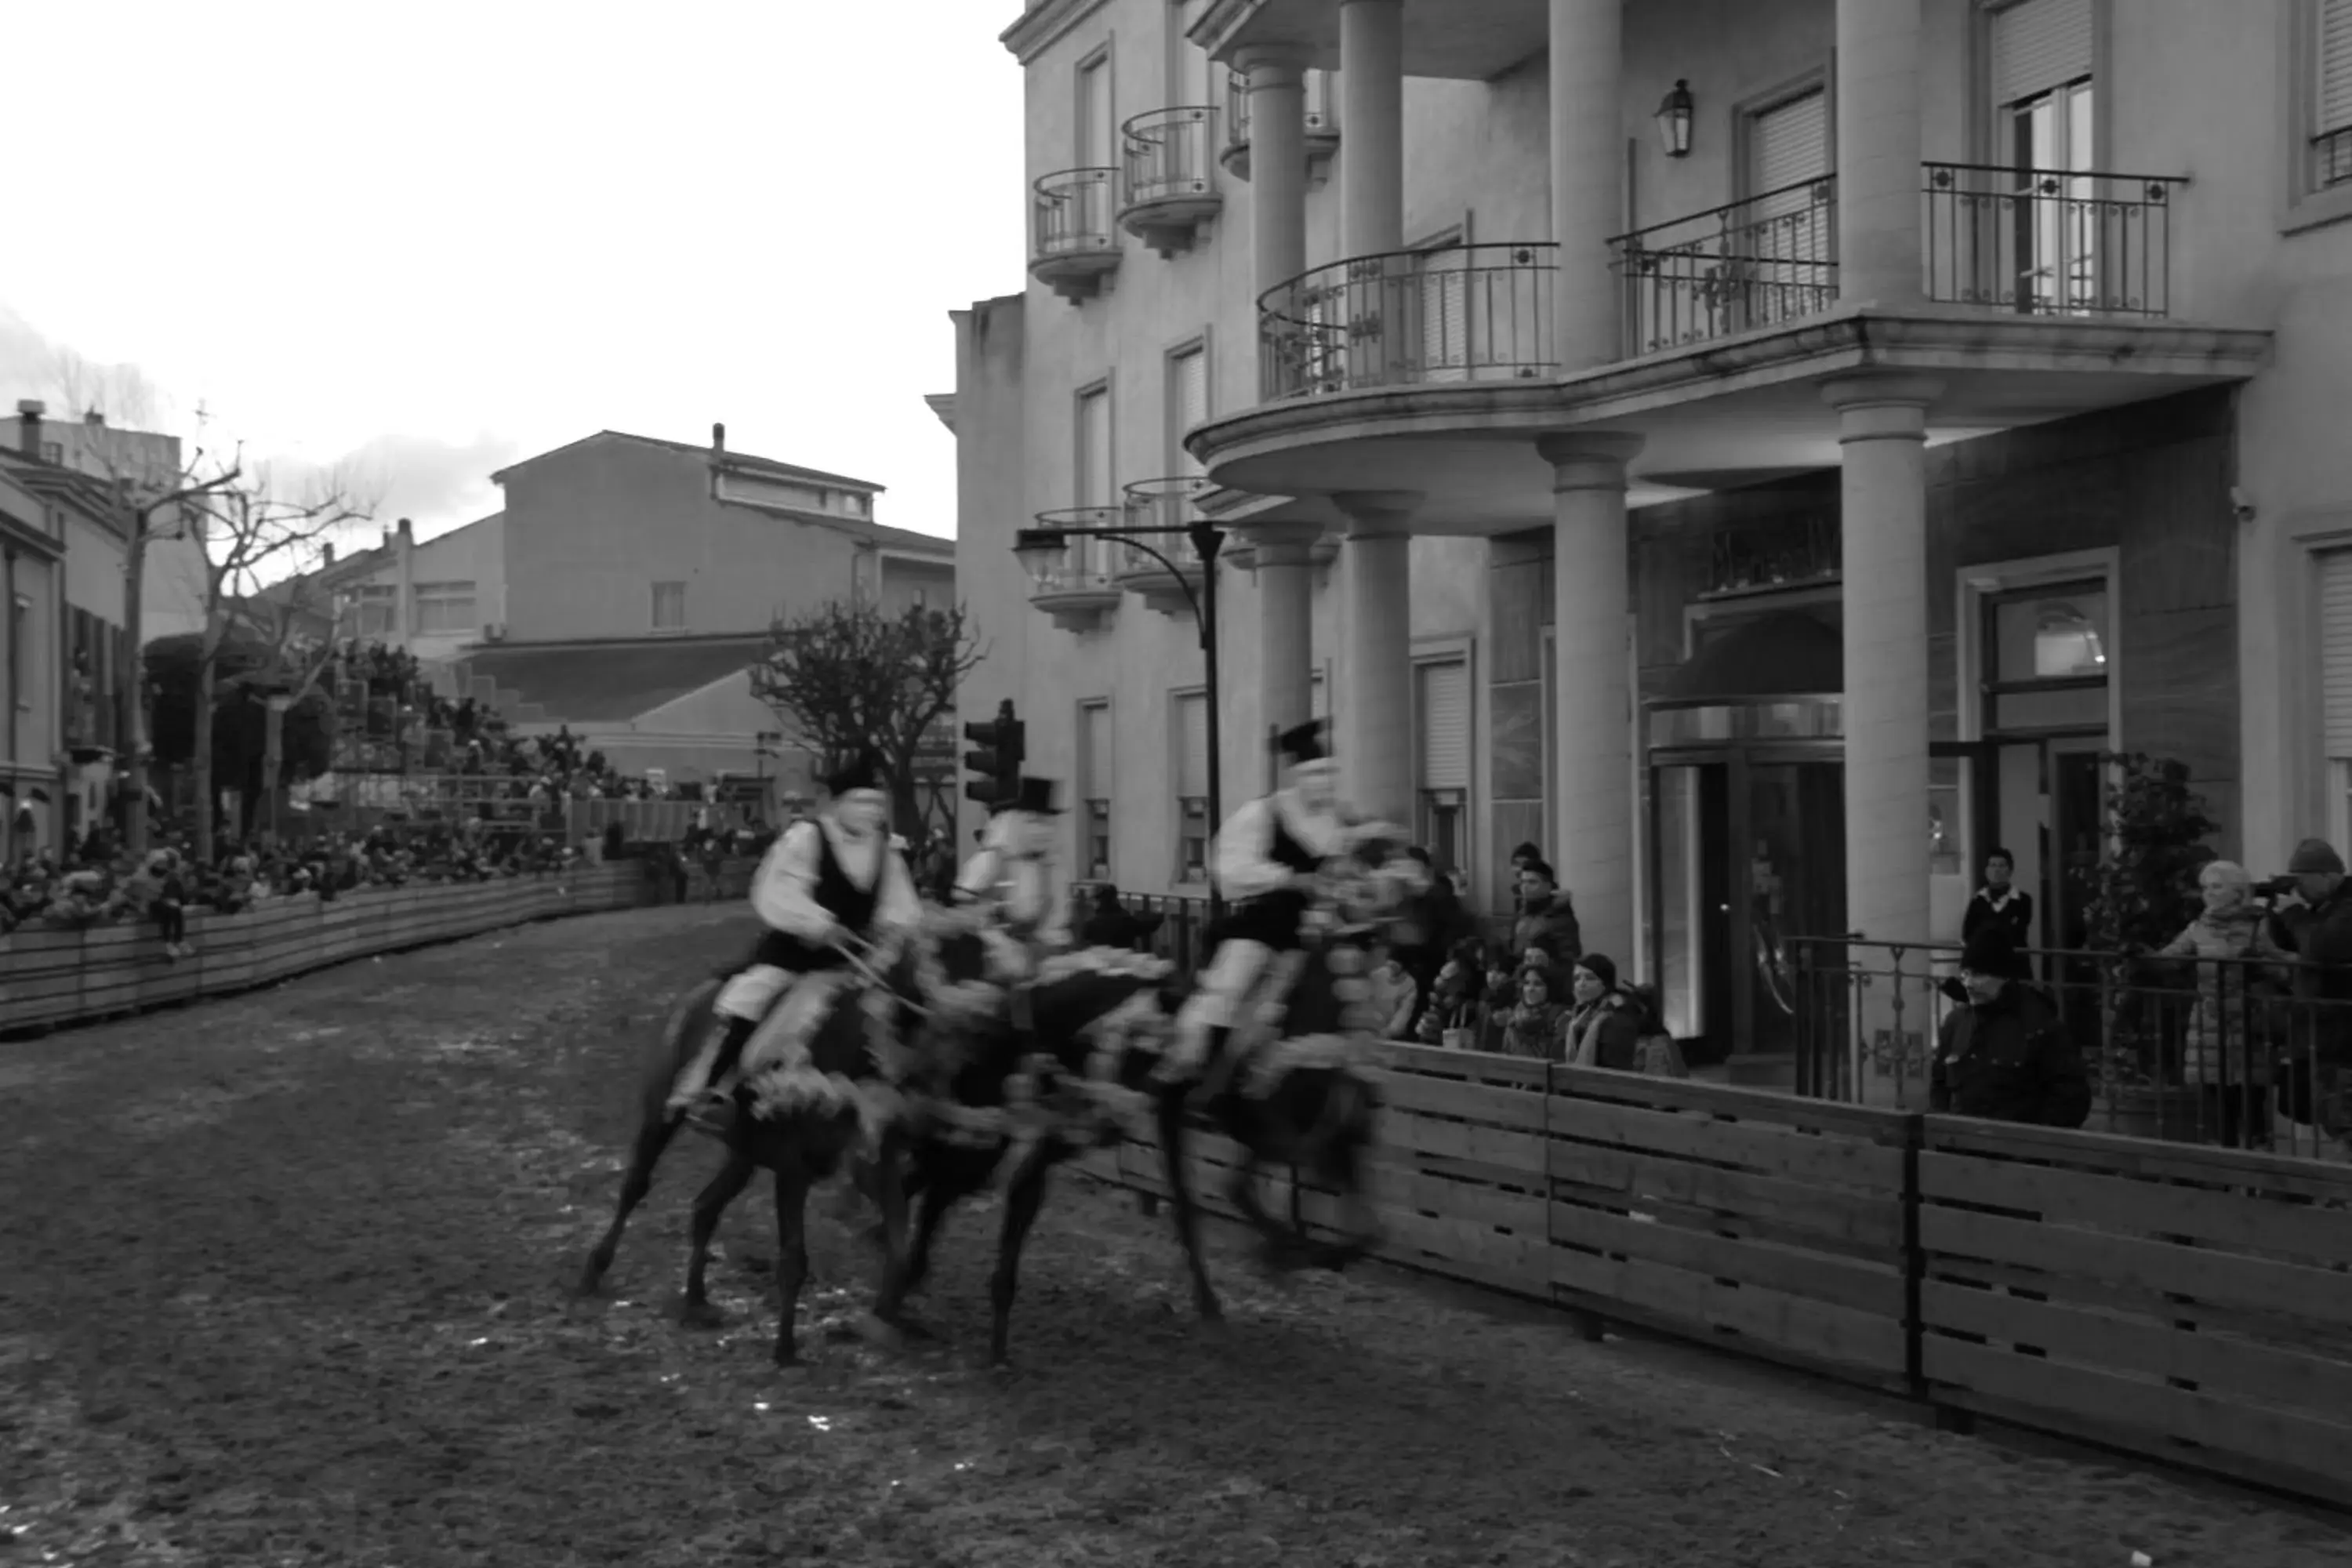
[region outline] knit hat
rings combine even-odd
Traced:
[[[1572,968],[1585,971],[1592,974],[1607,991],[1618,990],[1618,973],[1613,962],[1604,955],[1595,952],[1581,954],[1574,963]]]
[[[2307,837],[2298,844],[2289,860],[2288,872],[2295,875],[2319,873],[2343,875],[2347,870],[2346,863],[2334,847],[2324,839],[2316,837]]]
[[[2011,980],[2030,979],[2031,968],[2006,925],[1990,921],[1966,940],[1959,966],[1969,973]]]

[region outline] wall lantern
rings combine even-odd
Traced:
[[[1663,100],[1654,116],[1664,153],[1671,158],[1685,158],[1691,151],[1695,102],[1686,79],[1677,79],[1674,88]]]

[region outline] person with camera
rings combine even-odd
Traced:
[[[2352,1055],[2352,889],[2347,889],[2346,862],[2325,839],[2310,837],[2296,846],[2285,874],[2263,884],[2259,890],[2268,901],[2291,892],[2298,902],[2270,912],[2271,937],[2299,959],[2294,973],[2295,1006],[2278,1074],[2279,1112],[2293,1152],[2318,1152],[2323,1142],[2347,1141],[2338,1086]]]

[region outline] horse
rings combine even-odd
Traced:
[[[678,1314],[687,1327],[715,1328],[721,1319],[707,1297],[706,1274],[711,1241],[724,1211],[762,1167],[774,1173],[781,1311],[773,1359],[782,1367],[798,1362],[794,1318],[808,1270],[805,1239],[807,1194],[854,1153],[871,1152],[858,1174],[881,1209],[884,1252],[894,1258],[904,1252],[908,1207],[899,1177],[904,1105],[898,1083],[910,1069],[904,1041],[919,979],[916,943],[907,942],[887,960],[852,953],[848,968],[818,971],[796,979],[793,988],[819,987],[802,1003],[818,1010],[804,1041],[809,1063],[792,1081],[810,1091],[785,1093],[778,1103],[762,1104],[763,1075],[749,1073],[722,1127],[696,1126],[723,1142],[727,1162],[694,1201],[689,1262]],[[682,1124],[666,1107],[671,1087],[710,1028],[713,1007],[726,975],[706,978],[675,1004],[644,1065],[632,1154],[613,1220],[586,1259],[575,1290],[594,1294],[614,1260],[626,1221],[649,1191],[655,1168]],[[785,1021],[794,994],[790,991],[746,1045],[745,1061],[757,1060],[763,1036]]]
[[[1197,1107],[1191,1085],[1166,1085],[1157,1096],[1155,1115],[1174,1224],[1202,1319],[1220,1321],[1223,1310],[1207,1276],[1197,1237],[1197,1213],[1182,1156],[1188,1134],[1196,1124],[1222,1133],[1244,1152],[1227,1194],[1263,1240],[1263,1260],[1279,1271],[1307,1265],[1340,1271],[1379,1245],[1381,1231],[1366,1190],[1364,1159],[1376,1133],[1380,1096],[1355,1063],[1372,1041],[1365,1006],[1370,940],[1423,918],[1429,879],[1392,830],[1369,826],[1352,832],[1348,848],[1317,879],[1317,900],[1302,950],[1276,955],[1253,990],[1254,1006],[1227,1039],[1225,1058],[1211,1067],[1213,1091]],[[1297,1225],[1268,1215],[1258,1194],[1258,1173],[1276,1163],[1307,1173],[1339,1197],[1345,1230],[1337,1243],[1318,1244]]]
[[[891,1252],[874,1316],[895,1332],[922,1332],[905,1314],[906,1299],[924,1282],[939,1229],[954,1204],[1002,1178],[1005,1199],[991,1289],[990,1363],[1008,1365],[1010,1321],[1024,1242],[1043,1205],[1050,1170],[1086,1149],[1117,1142],[1148,1112],[1151,1098],[1143,1087],[1166,1037],[1166,1017],[1156,994],[1172,969],[1165,962],[1124,949],[1091,948],[1045,958],[1020,1006],[988,977],[987,946],[974,916],[961,911],[942,917],[928,953],[932,995],[965,999],[967,1005],[941,1005],[932,1023],[934,1048],[922,1055],[930,1076],[915,1097],[904,1189],[917,1204],[911,1241]]]

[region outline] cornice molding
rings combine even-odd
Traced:
[[[1022,16],[1000,36],[1000,41],[1025,66],[1088,16],[1103,7],[1108,0],[1033,0]]]

